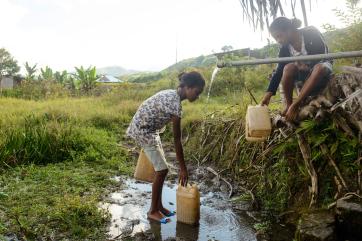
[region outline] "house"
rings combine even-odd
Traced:
[[[3,89],[11,89],[19,85],[20,85],[22,79],[18,77],[10,76],[2,76],[2,79],[0,76],[0,88]]]
[[[103,83],[120,83],[125,82],[121,80],[110,75],[103,75],[103,76],[96,80],[96,82]]]

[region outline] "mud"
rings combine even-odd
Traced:
[[[112,216],[112,220],[109,230],[110,240],[169,240],[200,241],[209,240],[214,241],[218,240],[223,241],[256,241],[256,235],[253,226],[253,220],[248,216],[246,211],[250,209],[249,203],[239,203],[236,207],[228,198],[228,187],[218,180],[211,174],[201,168],[192,170],[191,180],[198,180],[197,184],[199,185],[201,194],[200,221],[199,226],[193,226],[184,224],[177,222],[176,216],[171,217],[171,222],[166,224],[161,225],[153,221],[147,220],[147,212],[150,206],[151,192],[151,184],[138,182],[133,179],[125,177],[117,177],[115,178],[123,184],[123,189],[110,195],[103,205],[103,208],[107,208]],[[167,182],[165,183],[163,191],[163,203],[166,208],[170,210],[176,210],[176,184],[177,176],[174,168],[171,167],[170,175]]]

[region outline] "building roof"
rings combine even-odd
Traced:
[[[96,82],[105,83],[118,83],[125,82],[121,80],[110,75],[103,75],[103,76],[96,80]]]

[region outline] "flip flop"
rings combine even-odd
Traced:
[[[166,224],[171,220],[166,217],[163,218],[159,220],[161,221],[158,221],[162,224]]]
[[[164,212],[163,214],[167,217],[171,217],[175,215],[177,213],[174,211],[170,211],[170,212],[166,214]]]
[[[152,222],[157,222],[162,224],[166,224],[172,220],[168,219],[170,218],[164,217],[159,220],[156,220],[148,217],[148,219]]]

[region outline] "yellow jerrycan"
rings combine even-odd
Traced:
[[[137,163],[135,171],[134,176],[135,179],[140,181],[151,182],[152,184],[155,175],[155,171],[153,166],[152,164],[144,152],[144,151],[145,150],[141,149],[139,157]]]
[[[183,186],[179,183],[176,193],[176,203],[177,207],[176,209],[177,221],[180,222],[192,225],[195,225],[199,223],[200,215],[200,195],[198,187],[194,184],[194,185],[187,184],[187,186]]]
[[[271,133],[271,119],[269,114],[269,110],[267,106],[260,106],[262,105],[253,106],[249,105],[247,111],[246,116],[245,133],[246,139],[247,141],[256,142],[261,142],[265,140]]]

